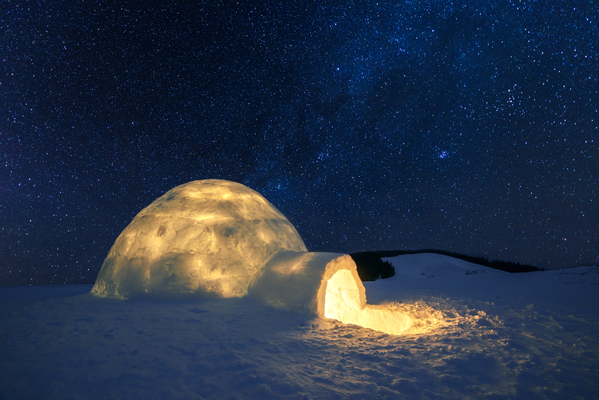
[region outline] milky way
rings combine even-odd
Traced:
[[[598,263],[599,91],[598,73],[599,7],[592,1],[425,1],[365,2],[296,1],[231,4],[207,0],[163,7],[118,5],[107,2],[4,2],[0,17],[0,285],[93,282],[114,239],[141,209],[173,187],[191,180],[214,178],[237,181],[261,193],[294,224],[310,251],[351,252],[365,250],[434,248],[552,268]]]

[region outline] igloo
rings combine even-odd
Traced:
[[[365,291],[352,258],[346,254],[309,252],[295,228],[276,208],[257,192],[238,183],[222,180],[203,180],[190,182],[176,187],[157,199],[139,213],[117,238],[102,266],[92,292],[96,296],[126,298],[141,296],[166,296],[170,297],[191,296],[239,297],[249,295],[269,305],[305,312],[398,335],[410,326],[409,317],[395,314],[381,307],[367,305]]]

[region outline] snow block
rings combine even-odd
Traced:
[[[365,289],[358,275],[356,266],[349,254],[283,251],[273,255],[264,268],[258,271],[251,280],[248,290],[248,295],[272,306],[315,314],[325,319],[325,304],[329,280],[340,271],[348,271],[355,282],[356,299],[358,308],[364,308],[366,301]]]
[[[251,278],[276,253],[287,250],[302,252],[307,250],[297,231],[282,213],[257,192],[238,183],[222,180],[203,180],[190,182],[176,187],[157,199],[139,213],[117,238],[102,266],[91,293],[101,296],[124,298],[139,296],[173,296],[190,295],[195,296],[240,297],[245,295]]]

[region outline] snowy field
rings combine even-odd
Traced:
[[[404,255],[389,259],[396,267],[396,277],[365,283],[368,303],[385,305],[409,316],[415,325],[410,334],[398,336],[265,306],[250,298],[198,300],[115,300],[90,296],[91,285],[77,285],[0,288],[0,399],[379,399],[483,399],[599,399],[599,267],[590,267],[512,275],[437,254]]]

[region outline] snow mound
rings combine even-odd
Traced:
[[[505,273],[505,272],[493,269],[445,255],[430,253],[415,254],[403,255],[382,259],[391,263],[395,269],[396,275],[403,276],[409,276],[413,278],[430,278],[442,276],[457,275],[468,275]]]
[[[294,226],[273,205],[257,192],[241,184],[223,180],[194,181],[175,187],[153,202],[139,213],[117,238],[104,262],[92,291],[95,295],[125,298],[143,295],[175,295],[190,294],[202,296],[239,297],[246,295],[248,285],[254,273],[265,265],[272,255],[282,250],[308,251]]]

